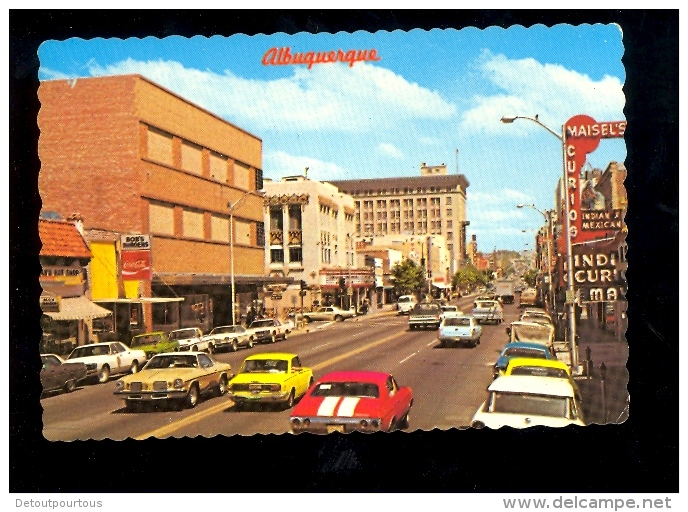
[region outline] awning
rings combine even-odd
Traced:
[[[437,288],[444,289],[451,288],[451,285],[443,283],[432,283],[433,286]]]
[[[63,321],[82,320],[99,318],[103,318],[112,315],[110,311],[95,304],[84,296],[69,298],[62,298],[60,302],[60,311],[56,312],[45,312],[45,314],[54,320]]]
[[[99,303],[118,303],[137,304],[158,303],[181,302],[186,299],[183,297],[141,297],[139,298],[116,298],[94,299],[93,303],[94,302]]]

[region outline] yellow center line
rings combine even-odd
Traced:
[[[166,437],[181,429],[208,417],[218,413],[227,408],[234,403],[230,400],[222,400],[222,402],[184,418],[164,426],[137,436],[133,439],[140,440],[144,440],[151,437],[159,438]],[[348,358],[388,342],[398,336],[399,332],[340,355],[336,356],[310,367],[314,372]]]

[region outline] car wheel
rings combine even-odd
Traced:
[[[194,345],[194,346],[191,347],[191,351],[195,351],[194,352],[198,350],[198,347]]]
[[[287,340],[288,338],[289,331],[285,331],[283,335],[283,340]]]
[[[231,344],[231,348],[233,352],[237,352],[238,348],[238,345],[236,340],[233,340]]]
[[[64,389],[66,393],[71,393],[76,387],[76,380],[72,379],[66,382],[64,386]]]
[[[276,333],[272,333],[270,339],[270,343],[275,343],[277,339]]]
[[[304,325],[305,324],[311,323],[309,322],[311,321],[309,317],[305,316],[304,316],[302,321],[303,321]]]
[[[309,382],[308,388],[310,389],[313,386],[314,382],[314,378],[312,377],[310,377]]]
[[[254,344],[253,338],[251,338],[253,337],[249,338],[248,344],[248,348],[251,349],[253,348]]]
[[[293,407],[295,402],[295,391],[292,387],[292,389],[287,400],[285,404],[285,409],[289,409]]]
[[[397,426],[396,418],[392,418],[387,431],[390,432],[394,431]]]
[[[410,409],[404,416],[401,421],[400,424],[400,428],[403,429],[408,429],[409,427]]]
[[[239,411],[243,411],[245,408],[245,404],[242,402],[234,402],[234,410]]]
[[[207,351],[209,354],[213,354],[215,349],[212,343],[209,343],[207,347]]]
[[[477,345],[480,345],[481,341],[480,336],[477,340]]]
[[[187,396],[185,402],[186,407],[190,409],[195,407],[197,405],[199,397],[199,391],[197,385],[193,384],[188,391]]]
[[[133,374],[137,373],[139,370],[139,364],[137,360],[134,360],[132,363],[130,371]]]
[[[104,383],[108,381],[110,376],[110,369],[108,365],[103,365],[97,377],[99,383]]]
[[[345,319],[340,315],[336,315],[334,319],[337,322],[341,322]]]
[[[137,402],[132,400],[125,400],[125,410],[129,412],[139,412],[140,410],[140,403]]]
[[[227,391],[227,382],[228,384],[227,378],[223,374],[220,378],[216,391],[217,396],[223,396]]]
[[[446,346],[446,342],[444,340],[440,340],[439,346],[443,348]]]

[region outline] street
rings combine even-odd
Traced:
[[[505,308],[505,323],[498,325],[485,325],[481,343],[477,348],[439,348],[436,330],[408,330],[408,319],[393,312],[361,317],[343,322],[314,322],[308,326],[308,332],[291,336],[288,340],[231,353],[214,354],[217,360],[230,363],[235,373],[246,356],[261,352],[283,351],[297,353],[304,364],[312,369],[316,378],[332,370],[379,370],[392,373],[400,384],[412,387],[414,395],[414,405],[411,411],[409,431],[468,426],[472,416],[485,397],[486,386],[492,381],[491,368],[507,338],[503,327],[518,317],[518,307],[508,304]],[[115,378],[104,384],[84,384],[72,393],[51,395],[42,400],[45,437],[50,440],[107,439],[119,440],[129,438],[204,436],[288,432],[289,411],[274,407],[265,407],[236,412],[231,400],[225,396],[217,398],[204,397],[196,408],[177,411],[160,408],[134,413],[125,412],[123,401],[113,395]],[[472,307],[472,297],[458,300],[457,305],[467,311]]]

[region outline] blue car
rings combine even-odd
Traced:
[[[557,360],[557,359],[552,347],[543,344],[526,342],[512,342],[506,344],[502,350],[498,359],[493,368],[493,377],[497,377],[503,374],[510,360],[514,358],[531,358]]]

